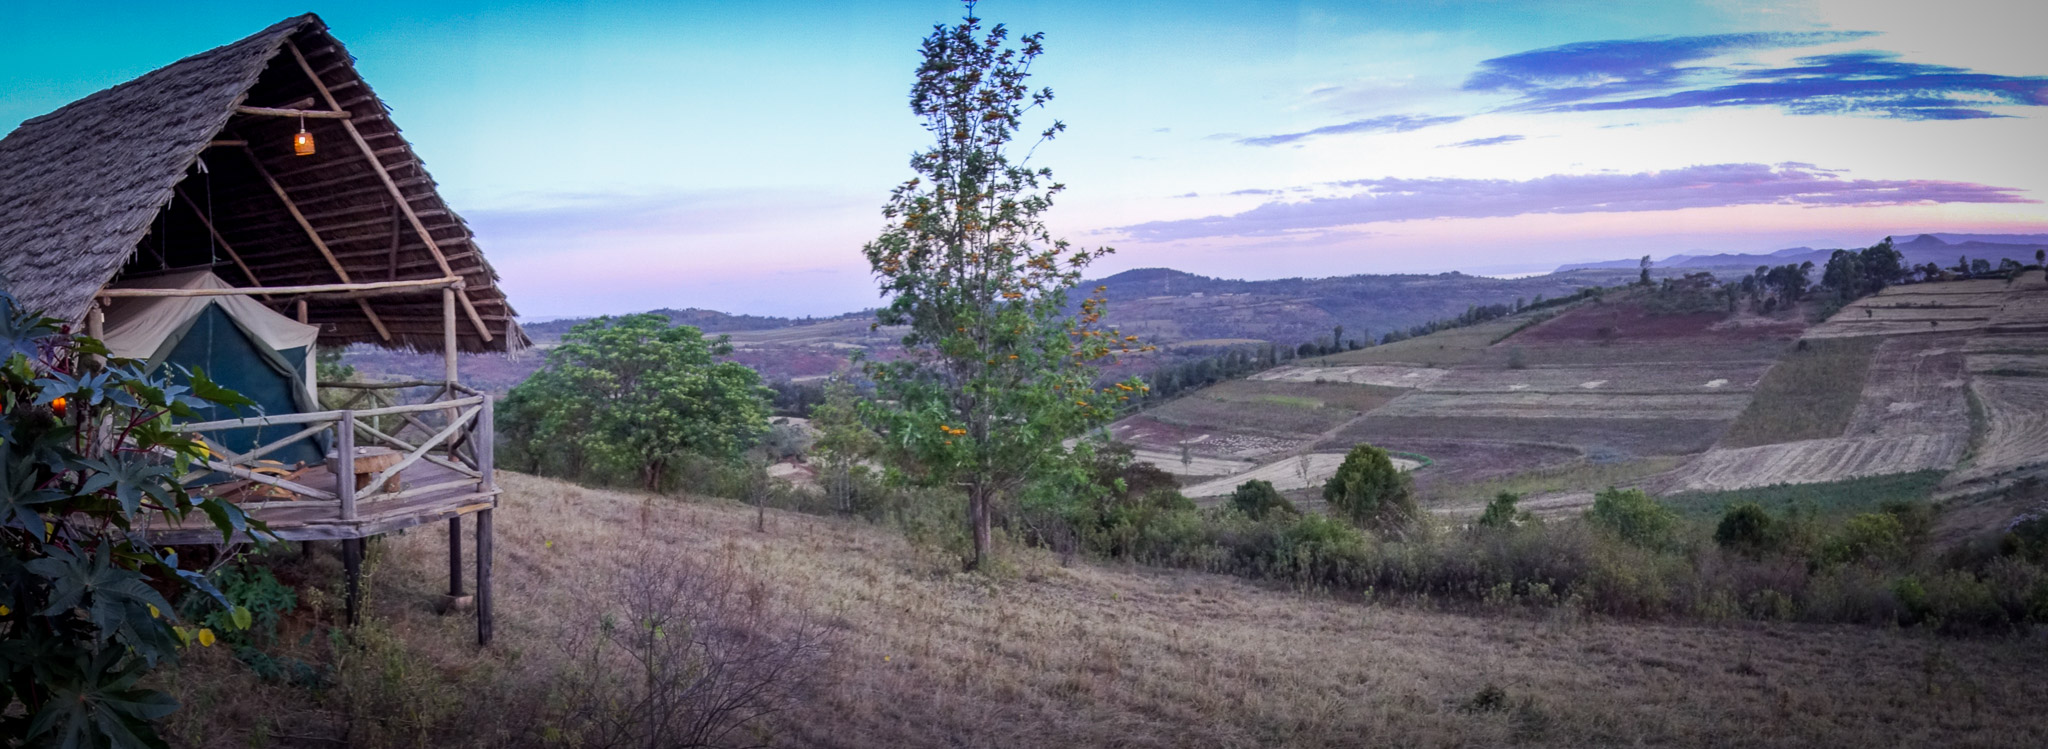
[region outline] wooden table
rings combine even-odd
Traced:
[[[374,446],[366,446],[354,448],[353,468],[359,492],[373,480],[377,474],[398,464],[403,459],[403,454],[391,448]],[[393,474],[383,486],[370,492],[372,493],[400,491],[400,475]],[[340,460],[338,455],[331,453],[326,456],[327,465],[331,472],[339,473],[340,469]]]

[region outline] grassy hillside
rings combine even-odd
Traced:
[[[1304,595],[1211,575],[1077,564],[1020,551],[1014,572],[994,579],[958,575],[894,533],[858,523],[770,512],[760,533],[751,508],[586,489],[502,473],[508,493],[498,514],[498,640],[476,651],[468,618],[430,613],[445,581],[445,535],[436,529],[385,538],[372,548],[368,623],[351,637],[332,636],[334,565],[325,553],[280,571],[328,587],[311,591],[283,628],[280,650],[338,670],[320,690],[261,678],[217,647],[203,650],[164,678],[186,706],[171,722],[184,746],[504,746],[565,741],[555,729],[570,651],[620,609],[611,594],[628,572],[667,559],[734,571],[763,609],[813,617],[833,635],[825,672],[792,706],[763,724],[762,743],[773,746],[994,746],[1725,745],[1769,746],[2038,745],[2048,741],[2037,678],[2048,657],[2032,640],[1942,640],[1868,627],[1650,625],[1587,619],[1565,607],[1537,615],[1461,614]]]

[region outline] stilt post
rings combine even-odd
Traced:
[[[476,597],[478,644],[482,646],[490,645],[493,629],[492,565],[493,549],[493,509],[485,509],[477,512],[476,536],[477,544],[477,590]]]
[[[352,627],[360,623],[360,589],[361,567],[364,543],[360,537],[341,540],[345,579],[345,601],[347,624]]]
[[[464,595],[462,575],[463,570],[461,517],[457,516],[449,519],[448,526],[449,570],[449,587],[448,594],[451,599],[459,599]]]

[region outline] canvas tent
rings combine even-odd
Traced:
[[[106,306],[103,340],[113,356],[144,361],[149,372],[171,365],[205,373],[207,377],[256,401],[255,414],[273,414],[316,411],[318,404],[313,375],[316,344],[321,330],[273,311],[245,295],[181,297],[122,297]],[[185,289],[224,289],[232,287],[210,271],[183,272],[120,283],[113,288]],[[260,427],[207,434],[210,443],[238,453],[252,449],[269,438]],[[309,439],[270,454],[272,459],[286,463],[317,462],[324,446]],[[218,407],[202,409],[201,420],[227,419],[249,414]]]

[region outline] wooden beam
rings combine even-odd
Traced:
[[[252,284],[260,286],[261,282],[232,246],[220,233],[211,219],[189,195],[181,188],[175,188],[177,195],[199,219],[219,246],[227,252],[233,262],[244,274]]]
[[[208,147],[239,147],[248,145],[248,141],[244,140],[214,140],[209,143]]]
[[[294,118],[335,119],[346,121],[353,116],[350,112],[329,110],[276,108],[248,106],[238,106],[236,110],[237,114]]]
[[[444,371],[444,380],[448,383],[456,382],[458,378],[458,349],[456,303],[457,292],[453,287],[443,289]]]
[[[252,150],[244,145],[243,150],[255,170],[268,184],[334,271],[345,284],[351,281],[347,272],[286,192],[282,185],[272,176]],[[366,301],[358,300],[358,305],[384,341],[393,340],[390,332]]]
[[[264,287],[240,287],[221,289],[172,289],[116,288],[103,289],[96,295],[105,298],[136,297],[163,297],[305,295],[317,294],[384,291],[389,292],[418,292],[434,288],[453,289],[464,285],[460,278],[442,278],[376,282]]]
[[[492,562],[493,550],[493,509],[486,508],[478,512],[476,521],[477,611],[478,642],[480,646],[488,646],[492,639],[494,623],[493,618]]]
[[[403,213],[436,260],[445,275],[457,276],[436,241],[413,210],[408,200],[354,123],[344,118],[342,124],[377,175],[397,202]],[[344,110],[295,44],[287,39],[284,44],[307,77],[314,85],[329,108],[345,114]],[[461,294],[461,302],[479,336],[487,343],[495,338],[478,313],[466,294]]]
[[[340,519],[344,521],[357,520],[355,461],[355,412],[342,410],[335,445],[336,464],[333,469],[337,482],[336,495],[340,502]]]

